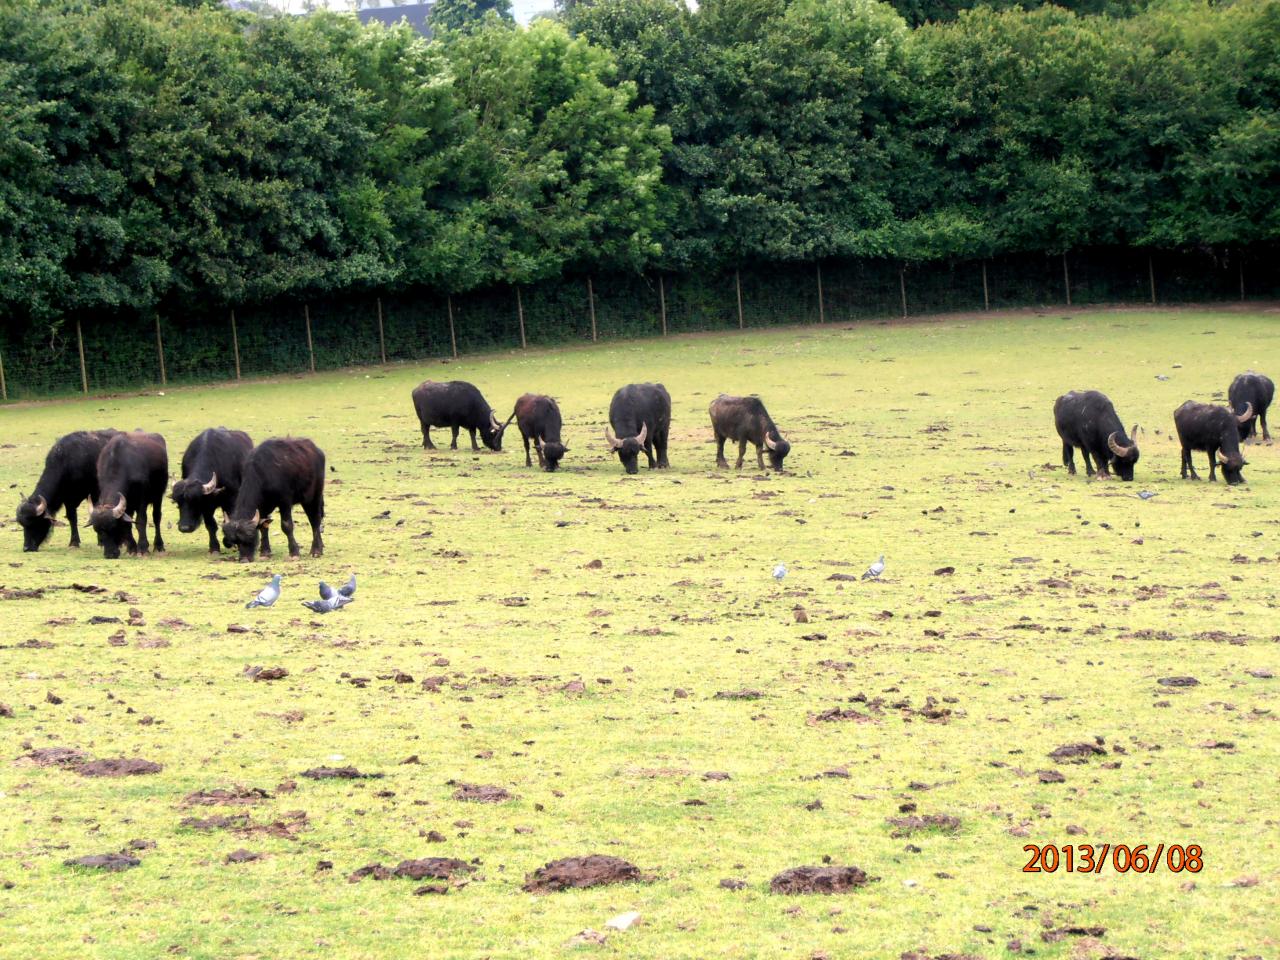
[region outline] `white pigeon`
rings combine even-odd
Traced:
[[[871,565],[864,573],[861,579],[878,579],[885,569],[884,555],[881,555],[878,560]]]
[[[780,581],[787,575],[787,569],[783,563],[779,563],[773,568],[772,575],[775,580]]]
[[[277,574],[272,579],[257,595],[253,600],[246,604],[246,609],[260,607],[272,607],[281,594],[281,575]]]

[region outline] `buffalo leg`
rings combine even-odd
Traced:
[[[279,509],[281,530],[285,533],[288,543],[290,557],[300,557],[300,549],[294,535],[294,523],[291,512],[293,506],[289,504],[282,504]]]
[[[727,438],[717,431],[715,436],[717,447],[716,464],[719,469],[728,469],[728,464],[724,454],[724,447]]]
[[[653,438],[647,438],[643,449],[648,461],[648,468],[653,469],[658,465],[654,455],[654,447],[655,443]]]
[[[763,460],[763,446],[758,444],[756,447],[758,466],[759,472],[764,472],[765,466]]]
[[[530,467],[532,465],[532,461],[530,451],[530,441],[528,435],[524,434],[522,430],[521,434],[526,456],[526,467]],[[539,451],[539,456],[540,466],[542,459],[541,454]]]
[[[215,519],[214,511],[210,509],[205,514],[203,518],[209,540],[209,552],[215,554],[220,553],[220,549],[217,536],[217,525]]]
[[[324,512],[323,494],[320,494],[313,502],[302,505],[312,530],[312,543],[310,552],[312,557],[322,557],[324,548],[322,534],[322,528]]]
[[[260,527],[260,544],[259,553],[260,557],[270,557],[272,554],[272,550],[269,537],[269,523],[263,523]]]
[[[739,447],[738,457],[736,462],[735,469],[741,470],[744,460],[747,441],[744,439],[738,441]]]
[[[468,432],[470,437],[471,446],[473,451],[479,451],[481,447],[477,444],[476,437],[476,430],[473,428],[468,428]]]
[[[1063,446],[1063,463],[1069,474],[1074,476],[1077,472],[1074,460],[1074,448],[1072,444],[1064,441]]]
[[[152,514],[153,524],[155,529],[153,543],[156,552],[165,552],[165,547],[162,534],[161,526],[162,508],[163,498],[161,497],[154,502],[152,509]]]
[[[1082,446],[1081,451],[1082,457],[1084,461],[1086,469],[1086,475],[1090,477],[1094,476],[1094,467],[1091,461],[1089,451],[1087,447]]]
[[[1265,411],[1260,413],[1258,418],[1261,422],[1264,442],[1265,441],[1270,443],[1271,439],[1266,422]]]
[[[657,466],[660,470],[669,468],[669,463],[667,455],[668,435],[666,431],[662,431],[655,439],[654,443],[657,453]]]
[[[450,449],[457,450],[457,441],[460,427],[454,424],[451,428],[452,437]]]
[[[1209,478],[1211,482],[1216,482],[1216,449],[1211,448],[1208,453],[1210,468]]]
[[[430,426],[423,425],[422,429],[423,437],[423,445],[424,449],[434,450],[436,448],[431,439],[430,432]]]
[[[137,533],[137,543],[131,551],[145,555],[149,552],[150,547],[147,534],[146,504],[143,504],[141,508],[137,512],[135,522]]]
[[[77,515],[77,505],[67,502],[65,509],[66,516],[70,527],[70,539],[69,546],[75,548],[80,547],[81,543],[78,530]]]

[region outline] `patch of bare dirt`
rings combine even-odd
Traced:
[[[849,892],[874,880],[857,866],[800,866],[787,869],[774,876],[770,882],[770,892],[777,894],[791,895],[806,894],[833,894]]]
[[[448,880],[456,874],[473,872],[474,868],[460,859],[452,858],[429,857],[421,859],[407,859],[400,862],[392,872],[393,876],[417,880],[428,878]]]
[[[378,773],[363,773],[353,766],[337,767],[320,766],[303,771],[300,776],[315,780],[334,779],[370,779],[381,778],[384,774]]]
[[[187,806],[232,805],[254,804],[271,798],[271,794],[260,788],[252,787],[234,786],[230,788],[215,788],[211,790],[193,792],[183,799],[183,804]]]
[[[1082,763],[1095,756],[1106,755],[1107,751],[1099,743],[1081,742],[1061,745],[1048,754],[1050,758],[1058,762],[1065,762]]]
[[[114,852],[104,854],[84,856],[63,861],[65,866],[78,867],[103,870],[110,872],[120,872],[140,865],[141,861],[137,858],[121,853]]]
[[[487,803],[499,803],[511,800],[513,796],[504,788],[494,785],[481,785],[464,783],[456,781],[449,781],[446,785],[457,786],[453,794],[453,799],[466,802]]]
[[[961,822],[959,818],[953,815],[943,814],[929,814],[924,816],[914,815],[896,818],[890,818],[887,822],[896,828],[890,835],[896,838],[910,836],[916,833],[928,831],[934,831],[946,833],[952,833],[959,829]]]
[[[50,766],[66,767],[79,765],[88,759],[88,755],[76,749],[65,747],[48,747],[35,749],[23,755],[22,759],[27,759],[41,767]]]
[[[604,855],[595,854],[583,857],[569,857],[547,863],[527,876],[523,889],[531,893],[543,893],[560,891],[573,888],[586,888],[620,883],[643,882],[649,880],[636,866],[621,858]]]
[[[88,777],[119,777],[159,773],[164,767],[160,764],[140,758],[109,758],[90,761],[79,765],[76,769],[80,775]]]

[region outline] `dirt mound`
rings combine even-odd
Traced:
[[[251,788],[239,786],[228,788],[215,788],[211,790],[193,792],[183,799],[183,804],[188,806],[207,805],[240,805],[257,803],[271,798],[271,794],[260,788]]]
[[[363,773],[353,766],[337,767],[339,768],[321,766],[303,771],[300,775],[314,780],[335,779],[360,779],[379,778],[384,775],[378,773]]]
[[[1157,679],[1157,683],[1164,686],[1173,687],[1187,687],[1196,686],[1201,683],[1197,678],[1189,676],[1172,676]]]
[[[185,828],[201,831],[208,831],[222,829],[237,829],[247,827],[250,822],[248,813],[239,813],[228,815],[218,815],[208,818],[187,817],[180,821],[179,826]]]
[[[472,872],[474,868],[462,860],[451,858],[430,857],[422,859],[409,859],[401,861],[392,872],[394,876],[418,880],[426,878],[441,879],[449,879],[456,873]]]
[[[511,800],[513,796],[504,788],[494,785],[479,785],[451,781],[446,785],[456,785],[457,787],[453,795],[453,799],[466,802],[487,803],[499,803]]]
[[[80,867],[103,870],[111,872],[117,872],[141,865],[141,860],[122,853],[112,853],[84,856],[63,861],[65,866]]]
[[[764,692],[756,689],[746,688],[736,690],[720,691],[715,694],[713,699],[720,700],[729,700],[750,701],[759,700],[765,696]]]
[[[959,829],[961,822],[959,818],[953,815],[939,814],[931,814],[923,816],[915,815],[897,818],[890,818],[887,822],[896,828],[890,836],[897,837],[904,837],[919,832],[932,830],[942,832],[951,833]]]
[[[225,860],[226,864],[235,864],[251,862],[261,859],[262,854],[258,852],[240,848],[226,855]]]
[[[526,892],[537,893],[554,892],[574,888],[587,888],[618,883],[639,882],[647,879],[636,866],[620,858],[604,855],[594,854],[589,856],[565,858],[547,863],[527,876],[523,888]]]
[[[773,877],[770,883],[770,892],[777,894],[791,895],[802,894],[833,894],[847,892],[867,884],[873,879],[857,866],[801,866],[787,869]]]
[[[27,759],[39,766],[73,766],[81,763],[88,759],[88,755],[76,749],[64,747],[49,747],[35,749],[21,757]]]
[[[1062,745],[1053,750],[1048,756],[1052,759],[1059,762],[1066,761],[1080,763],[1096,755],[1106,755],[1107,751],[1097,743],[1080,742]]]
[[[84,763],[77,767],[77,772],[83,776],[92,777],[119,777],[159,773],[164,768],[161,764],[139,758],[108,758]]]

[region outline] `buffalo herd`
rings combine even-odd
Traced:
[[[246,432],[221,428],[204,429],[186,448],[171,496],[179,511],[178,529],[185,534],[206,528],[211,554],[225,547],[237,550],[241,561],[271,555],[269,527],[276,512],[293,558],[301,554],[294,532],[293,506],[301,507],[312,529],[311,556],[322,556],[326,455],[309,438],[271,438],[255,446]],[[168,450],[162,435],[141,431],[107,430],[73,432],[56,441],[46,456],[45,467],[31,495],[22,498],[17,513],[26,551],[36,551],[48,538],[60,510],[66,513],[72,548],[80,545],[77,509],[87,499],[90,505],[89,521],[107,558],[164,550],[161,521],[164,494],[168,484]],[[526,393],[516,401],[512,414],[503,422],[474,385],[463,381],[425,382],[411,392],[425,449],[435,449],[430,433],[432,427],[451,430],[451,448],[456,450],[459,431],[466,430],[476,451],[477,435],[486,448],[501,452],[503,433],[514,419],[524,444],[527,466],[532,466],[531,445],[542,470],[555,471],[566,454],[560,408],[551,396]],[[1269,442],[1266,414],[1275,393],[1271,379],[1251,371],[1233,379],[1226,407],[1188,401],[1173,412],[1181,449],[1181,477],[1199,479],[1192,462],[1192,451],[1207,453],[1212,482],[1219,467],[1227,484],[1243,483],[1241,443],[1258,433]],[[1054,404],[1055,427],[1062,441],[1063,465],[1075,475],[1075,448],[1080,449],[1088,476],[1132,480],[1139,457],[1137,425],[1126,431],[1111,401],[1098,390],[1064,393]],[[652,469],[667,469],[672,397],[661,383],[636,383],[618,389],[611,400],[604,438],[628,474],[636,474],[641,451]],[[755,448],[758,467],[781,470],[791,447],[759,398],[720,395],[708,407],[716,444],[716,466],[726,470],[725,442],[738,444],[736,468],[741,470],[749,443]],[[223,512],[221,548],[214,513]],[[148,540],[148,509],[155,536]]]

